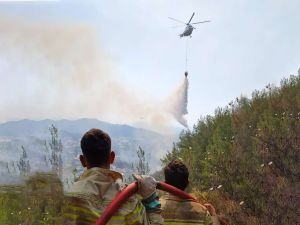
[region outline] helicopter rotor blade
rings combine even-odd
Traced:
[[[205,21],[203,21],[192,23],[190,24],[197,24],[201,23],[212,22],[209,20]]]
[[[170,19],[183,24],[188,25],[186,23],[176,19],[169,17],[168,18]]]
[[[186,24],[189,24],[194,16],[195,12],[194,11],[188,23]]]
[[[176,26],[172,26],[172,28],[182,28],[186,25],[178,25]]]

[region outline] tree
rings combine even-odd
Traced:
[[[146,159],[145,152],[139,145],[137,152],[138,162],[137,162],[131,165],[133,169],[136,173],[144,175],[148,175],[150,172],[149,164]]]
[[[15,165],[16,162],[15,161],[11,161],[10,163],[14,173],[16,174],[17,172],[16,163]]]
[[[30,169],[30,164],[28,158],[27,153],[23,145],[21,146],[22,150],[22,153],[21,153],[19,161],[17,162],[17,166],[19,169],[21,177],[22,176],[26,176],[30,173],[31,167]]]
[[[44,159],[45,159],[46,163],[49,162],[51,166],[52,171],[56,173],[60,178],[62,178],[63,168],[63,162],[62,158],[63,146],[61,140],[58,135],[58,130],[53,124],[49,127],[50,137],[51,135],[50,141],[46,142],[45,141],[46,154],[47,154]]]
[[[7,173],[10,174],[11,174],[9,167],[9,163],[7,162],[6,161],[5,166],[7,170]]]

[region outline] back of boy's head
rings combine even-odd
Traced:
[[[187,168],[185,164],[178,160],[172,160],[164,169],[165,181],[166,183],[171,185],[179,189],[184,190],[187,186],[189,182],[188,180],[189,174],[188,168]]]
[[[83,136],[81,140],[81,147],[83,155],[85,156],[89,164],[93,167],[98,167],[108,163],[111,151],[111,139],[109,135],[103,131],[102,130],[93,128],[86,132]]]

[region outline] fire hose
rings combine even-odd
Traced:
[[[126,187],[123,191],[118,194],[115,198],[109,205],[103,213],[98,219],[95,224],[96,225],[106,225],[106,224],[114,214],[115,214],[122,204],[126,202],[129,197],[136,193],[138,189],[138,185],[136,181]],[[179,197],[197,202],[203,205],[202,203],[198,201],[198,200],[187,193],[163,182],[158,182],[157,185],[157,189],[158,189],[162,190]]]

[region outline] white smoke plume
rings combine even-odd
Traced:
[[[83,24],[75,24],[25,21],[21,19],[0,16],[0,77],[1,81],[0,96],[0,122],[15,119],[27,118],[31,119],[60,118],[81,118],[85,117],[103,119],[109,121],[118,121],[122,122],[135,121],[142,116],[146,122],[157,130],[170,124],[170,112],[182,125],[187,126],[186,120],[182,116],[187,113],[187,93],[188,83],[187,78],[184,83],[171,97],[172,104],[166,108],[164,102],[160,103],[151,99],[145,99],[141,93],[136,93],[132,87],[118,81],[114,67],[107,51],[99,43],[99,38],[93,27]]]

